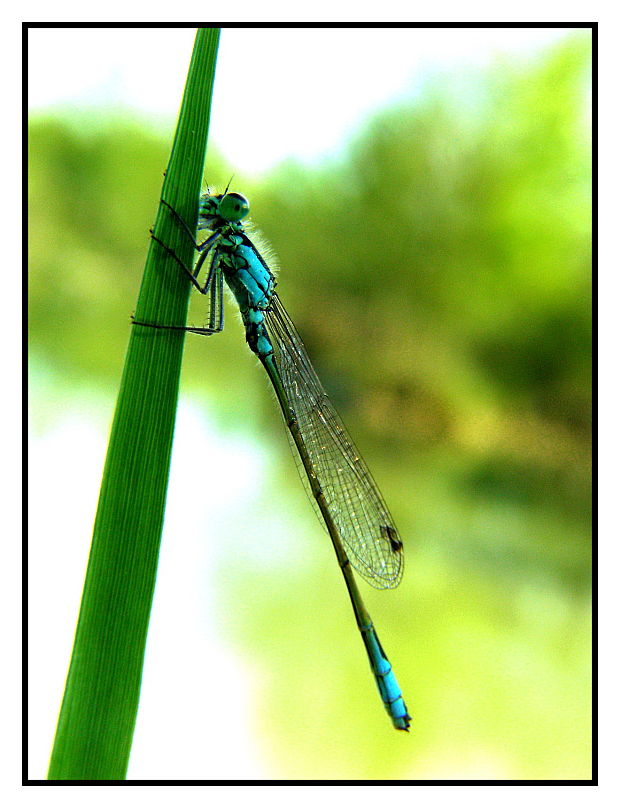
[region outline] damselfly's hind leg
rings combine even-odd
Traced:
[[[222,332],[224,325],[223,294],[223,273],[217,269],[217,249],[209,273],[209,278],[207,284],[210,288],[210,300],[208,324],[201,328],[192,326],[164,325],[139,321],[132,316],[132,324],[154,328],[163,329],[183,330],[198,334],[207,335]]]
[[[223,323],[217,327],[212,329],[207,327],[201,328],[191,326],[169,325],[163,325],[138,321],[132,316],[132,325],[140,326],[159,329],[184,331],[208,336],[223,331]]]
[[[210,294],[208,324],[202,328],[191,326],[164,325],[139,321],[132,317],[132,324],[162,329],[182,330],[204,335],[209,335],[221,332],[224,326],[223,297],[223,274],[219,267],[219,251],[217,247],[211,252],[204,252],[200,257],[195,270],[197,275],[209,254],[211,258],[208,275],[204,285],[200,285],[192,272],[181,260],[176,253],[159,239],[151,233],[152,238],[168,252],[188,275],[194,286],[203,295]]]
[[[207,294],[212,281],[215,263],[216,262],[212,261],[205,283],[202,286],[197,279],[204,263],[210,253],[209,251],[203,252],[200,256],[193,270],[188,267],[179,257],[176,252],[157,237],[151,229],[150,234],[151,238],[158,244],[172,257],[188,276],[194,287],[202,294]]]

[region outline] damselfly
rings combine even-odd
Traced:
[[[394,588],[401,580],[403,569],[403,545],[388,509],[366,465],[354,445],[316,375],[301,339],[275,291],[276,281],[266,261],[250,238],[248,225],[243,223],[249,214],[249,201],[240,193],[206,194],[200,200],[198,231],[207,230],[211,233],[201,244],[195,241],[194,233],[169,204],[162,200],[193,241],[199,257],[193,269],[188,268],[166,244],[152,236],[182,267],[196,289],[210,300],[208,325],[202,328],[135,323],[163,328],[176,328],[207,335],[223,330],[223,280],[227,282],[239,306],[249,346],[263,364],[276,393],[306,488],[331,539],[348,591],[358,625],[381,697],[395,728],[408,731],[411,720],[396,679],[359,592],[351,566],[375,588]],[[204,285],[198,279],[205,262],[207,269]]]

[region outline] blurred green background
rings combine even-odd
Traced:
[[[589,98],[591,43],[586,31],[573,33],[534,60],[505,60],[458,80],[429,79],[417,95],[377,112],[360,126],[346,149],[332,159],[307,165],[290,159],[262,177],[246,177],[211,149],[205,179],[223,186],[234,171],[233,187],[250,197],[253,219],[278,254],[280,296],[300,330],[319,375],[381,486],[406,543],[406,576],[396,592],[363,591],[414,718],[411,735],[393,732],[376,693],[329,543],[304,497],[268,382],[246,345],[234,306],[228,301],[226,332],[211,339],[188,337],[182,391],[217,436],[217,448],[205,457],[197,440],[192,459],[172,468],[188,475],[177,501],[194,542],[210,547],[208,563],[196,548],[197,585],[209,591],[199,606],[215,623],[217,636],[252,682],[243,708],[253,763],[246,766],[225,716],[204,726],[204,743],[229,745],[238,776],[292,779],[581,779],[590,778],[591,262]],[[46,440],[71,405],[98,412],[103,432],[111,415],[170,139],[129,114],[103,117],[82,129],[59,113],[31,118],[29,137],[30,264],[29,289],[32,442]],[[237,703],[241,696],[234,683],[217,684],[218,654],[209,650],[193,702]],[[217,477],[229,496],[216,518],[202,520]],[[177,657],[179,673],[192,666],[192,648],[206,641],[193,635],[178,651],[154,646]],[[157,729],[157,705],[171,698],[170,691],[141,705],[141,719]],[[167,529],[161,565],[179,549],[179,534]],[[174,745],[182,745],[187,715],[176,715]],[[194,778],[219,776],[201,766],[199,747]],[[147,753],[139,776],[172,777],[150,769]],[[149,651],[145,681],[159,659]],[[201,321],[200,299],[190,319]]]

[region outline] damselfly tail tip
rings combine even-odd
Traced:
[[[400,715],[396,715],[392,716],[393,726],[398,730],[410,731],[410,724],[412,720],[411,716],[408,713],[404,704],[402,705],[405,709],[404,714]]]

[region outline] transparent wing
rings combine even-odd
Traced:
[[[275,358],[290,405],[294,409],[299,428],[327,503],[328,508],[347,550],[352,565],[375,588],[394,588],[401,580],[403,569],[402,542],[385,503],[366,465],[348,435],[342,422],[328,398],[312,366],[300,336],[275,293],[266,314],[266,323],[274,348]],[[294,448],[300,474],[320,519],[324,522],[314,498],[297,452]]]

